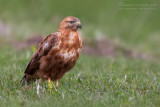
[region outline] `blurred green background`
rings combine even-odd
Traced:
[[[81,21],[83,25],[83,30],[80,31],[83,33],[83,38],[87,38],[90,39],[94,37],[96,32],[102,32],[106,36],[111,38],[117,41],[122,44],[126,45],[142,52],[146,52],[151,53],[155,55],[159,55],[160,53],[159,44],[160,46],[160,20],[159,22],[160,16],[160,8],[158,0],[113,0],[108,1],[104,0],[95,1],[89,0],[81,0],[77,1],[73,0],[62,1],[48,0],[40,0],[36,1],[32,0],[9,0],[11,1],[4,0],[0,0],[0,21],[11,26],[11,31],[9,34],[9,38],[13,38],[24,39],[31,36],[38,34],[47,35],[50,33],[55,32],[60,22],[64,17],[69,16],[73,16],[78,17]]]
[[[160,98],[159,100],[160,92],[160,65],[159,61],[160,55],[160,5],[158,0],[99,0],[95,1],[91,0],[45,0],[0,0],[0,105],[5,106],[42,106],[86,106],[141,106],[149,107],[154,106],[159,106]],[[33,53],[32,48],[17,49],[23,42],[35,36],[40,35],[45,36],[56,31],[61,20],[67,16],[74,16],[80,18],[83,28],[79,31],[84,41],[92,42],[93,46],[98,43],[94,39],[107,38],[120,47],[115,49],[129,49],[129,52],[134,55],[131,51],[139,52],[154,57],[152,60],[145,58],[128,58],[124,53],[123,57],[116,57],[112,58],[95,56],[81,54],[76,66],[60,80],[59,85],[56,92],[53,88],[53,93],[49,93],[47,82],[40,86],[40,95],[38,96],[36,91],[37,87],[37,83],[33,83],[27,90],[23,88],[18,84],[24,74],[24,71]],[[15,41],[19,41],[21,43],[15,43]]]

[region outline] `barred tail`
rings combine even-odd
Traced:
[[[28,85],[36,80],[37,79],[29,79],[25,76],[27,75],[24,75],[21,81],[20,81],[22,85],[23,86]]]

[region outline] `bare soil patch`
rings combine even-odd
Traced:
[[[115,58],[121,55],[128,58],[132,58],[147,59],[151,59],[152,61],[153,57],[150,55],[146,54],[134,51],[134,50],[124,47],[119,44],[117,44],[113,41],[107,38],[98,40],[86,41],[88,40],[83,40],[83,44],[82,53],[84,54],[96,56],[103,56],[111,58]],[[39,42],[43,39],[43,36],[41,35],[38,35],[34,36],[24,41],[10,40],[9,43],[14,47],[19,50],[28,48],[34,45],[37,46]]]

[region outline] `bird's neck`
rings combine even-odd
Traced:
[[[59,29],[57,30],[63,34],[67,34],[74,33],[74,34],[79,32],[77,30],[65,29]]]

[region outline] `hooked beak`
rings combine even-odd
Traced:
[[[81,23],[79,21],[77,24],[77,28],[82,28]]]
[[[82,27],[83,26],[79,25],[76,27],[81,29]]]

